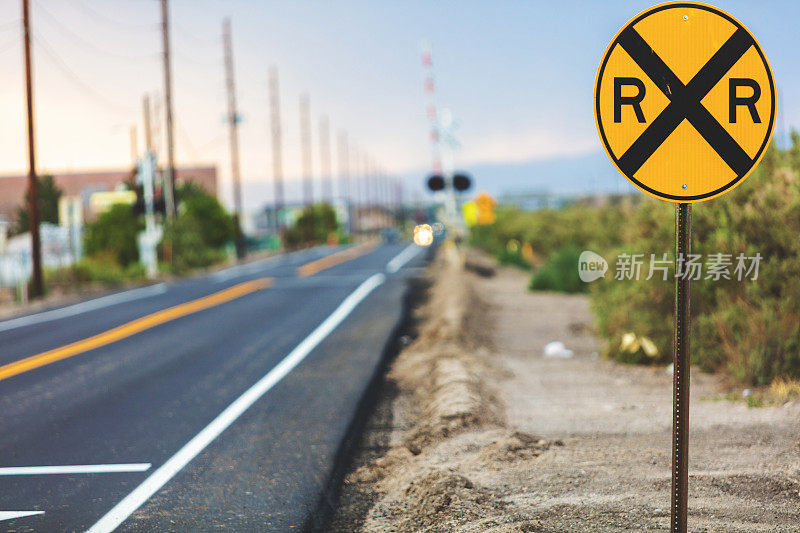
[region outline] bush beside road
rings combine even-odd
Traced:
[[[692,252],[707,258],[713,254],[730,254],[732,272],[739,254],[749,257],[761,256],[757,280],[715,279],[702,279],[692,282],[692,360],[708,371],[722,371],[734,381],[750,385],[767,385],[776,380],[800,379],[800,253],[800,143],[800,136],[794,131],[792,148],[783,151],[771,146],[756,173],[729,194],[693,206]],[[665,281],[659,273],[646,281],[651,254],[660,259],[665,252],[670,263],[674,257],[674,206],[644,196],[629,198],[613,198],[603,206],[573,205],[561,209],[524,212],[508,207],[498,209],[496,224],[473,229],[472,242],[500,259],[508,256],[508,243],[516,240],[519,258],[526,243],[531,247],[530,261],[534,268],[532,288],[568,291],[587,287],[578,281],[576,263],[562,280],[552,275],[552,269],[564,270],[563,256],[574,250],[590,250],[603,256],[610,264],[605,279],[588,284],[597,327],[605,343],[605,352],[614,359],[632,363],[665,364],[671,361],[674,280],[672,266]],[[623,255],[643,254],[644,266],[639,280],[615,279],[615,260]],[[652,340],[656,352],[623,350],[623,336],[629,333]]]

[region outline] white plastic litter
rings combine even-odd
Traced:
[[[574,354],[572,350],[567,349],[562,342],[558,341],[554,341],[549,343],[544,347],[543,352],[544,357],[551,358],[560,358],[564,359],[568,358],[572,358]]]

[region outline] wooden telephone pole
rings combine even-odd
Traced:
[[[331,160],[329,121],[326,115],[322,115],[319,120],[319,133],[320,167],[322,191],[322,200],[331,204],[333,200],[333,193]]]
[[[303,185],[303,200],[306,207],[313,205],[313,186],[312,165],[310,111],[309,96],[303,93],[300,97],[300,123],[302,159]]]
[[[153,144],[151,124],[150,98],[148,94],[143,97],[144,132],[144,137],[146,150],[148,155],[153,152]]]
[[[337,140],[338,155],[339,175],[339,194],[344,199],[347,216],[347,232],[351,234],[353,229],[352,220],[353,211],[352,209],[350,191],[350,175],[349,152],[347,133],[340,130]]]
[[[33,107],[32,72],[31,37],[29,7],[29,0],[22,0],[26,88],[27,115],[28,153],[29,170],[28,175],[28,198],[29,202],[28,211],[29,229],[31,234],[32,252],[32,265],[33,271],[30,286],[30,296],[35,297],[42,296],[44,291],[42,269],[42,262],[40,228],[38,176],[36,172],[34,118]]]
[[[166,115],[167,164],[163,186],[167,215],[171,218],[175,217],[177,213],[175,179],[173,127],[171,63],[169,29],[168,7],[167,0],[161,0],[164,77],[164,91]]]
[[[283,179],[282,156],[282,130],[280,110],[279,81],[277,68],[273,65],[269,70],[269,86],[270,118],[272,149],[272,164],[273,170],[274,192],[275,228],[278,233],[282,230],[281,212],[284,207],[284,194]]]
[[[240,226],[240,219],[242,208],[238,136],[238,117],[233,66],[230,19],[223,20],[223,37],[225,64],[228,111],[231,167],[231,173],[233,185],[234,214],[236,249],[238,259],[244,258],[245,254],[243,235]]]

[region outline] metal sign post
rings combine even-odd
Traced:
[[[685,268],[685,264],[691,249],[691,203],[678,203],[676,207],[675,292],[674,324],[673,413],[671,520],[671,532],[687,532],[688,470],[688,455],[690,371],[690,280]]]

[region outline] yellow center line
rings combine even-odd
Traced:
[[[344,250],[300,266],[295,270],[298,277],[307,277],[326,269],[356,258],[361,256],[373,250],[378,242],[370,241],[348,248]]]
[[[0,380],[110,344],[165,323],[221,304],[241,297],[259,290],[272,286],[273,282],[272,278],[263,278],[245,282],[201,298],[153,313],[83,340],[79,341],[7,364],[0,367]]]

